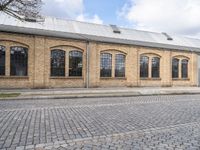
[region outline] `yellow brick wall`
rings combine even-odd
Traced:
[[[34,64],[35,66],[34,57],[34,49],[35,43],[34,45],[35,38],[32,36],[21,36],[14,34],[10,34],[0,33],[0,45],[4,45],[6,48],[6,76],[0,76],[0,88],[22,88],[26,87],[27,88],[31,88],[33,87],[34,75]],[[27,47],[28,49],[28,71],[28,77],[18,77],[10,76],[10,47],[13,46],[20,46]]]
[[[56,87],[85,87],[86,77],[86,42],[76,41],[68,40],[64,40],[52,38],[46,38],[45,47],[45,76],[44,74],[45,82],[45,87],[51,87],[49,88]],[[66,76],[64,77],[60,77],[54,78],[56,77],[50,77],[50,60],[51,50],[53,50],[54,49],[61,49],[65,51],[66,53],[66,61],[65,59],[66,67]],[[81,77],[69,77],[68,74],[68,70],[69,66],[68,62],[69,52],[72,50],[78,50],[83,52],[83,76]]]
[[[122,87],[152,86],[196,86],[198,81],[197,80],[197,54],[192,52],[170,50],[164,49],[151,48],[135,46],[114,44],[108,44],[96,42],[90,42],[88,46],[89,48],[89,87],[117,87],[124,86]],[[0,45],[6,46],[6,76],[0,76],[0,88],[37,88],[78,87],[86,87],[87,77],[86,71],[87,69],[86,55],[87,53],[86,49],[87,45],[87,42],[83,41],[69,39],[65,39],[49,37],[6,33],[0,32]],[[10,46],[23,46],[28,48],[28,77],[16,77],[10,76]],[[148,79],[140,79],[140,55],[146,55],[150,57],[156,56],[160,57],[160,78],[158,79],[146,78]],[[66,53],[66,77],[50,77],[50,55],[52,49],[63,49]],[[78,50],[83,52],[83,77],[68,77],[68,70],[69,66],[68,62],[69,52],[72,50]],[[173,57],[183,58],[187,58],[189,60],[189,64],[188,79],[184,80],[182,79],[178,79],[174,80],[171,76],[171,65]],[[100,78],[100,56],[102,52],[107,52],[112,54],[113,58],[112,63],[112,78]],[[119,53],[123,53],[126,57],[126,61],[125,78],[115,78],[114,75],[115,58],[114,56]]]

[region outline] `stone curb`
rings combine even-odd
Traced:
[[[41,95],[33,96],[35,95],[29,96],[23,96],[7,98],[0,98],[0,102],[2,100],[39,100],[56,99],[69,99],[86,98],[97,98],[114,97],[129,97],[146,96],[150,96],[167,95],[186,95],[200,94],[200,91],[165,91],[161,91],[159,92],[155,92],[149,93],[151,92],[146,93],[138,92],[121,92],[115,93],[117,92],[111,93],[113,92],[103,93],[91,93],[93,94],[85,93],[74,94],[56,95],[50,95],[52,96],[46,95]]]

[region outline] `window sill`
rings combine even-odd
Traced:
[[[174,78],[171,80],[176,81],[189,81],[191,79],[187,78]]]
[[[140,80],[161,80],[161,78],[140,78]]]
[[[100,77],[101,80],[127,80],[127,78],[125,77]]]
[[[29,79],[29,77],[27,76],[0,76],[0,79]]]
[[[83,79],[83,77],[61,77],[57,76],[59,77],[50,77],[50,79]]]

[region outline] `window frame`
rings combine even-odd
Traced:
[[[51,54],[50,61],[50,76],[53,77],[65,77],[66,75],[66,54],[65,50],[59,49],[54,48],[56,49],[51,49],[50,54]],[[59,67],[61,68],[56,68],[59,69],[63,69],[62,73],[63,72],[65,73],[63,74],[57,75],[53,75],[52,72],[53,74],[52,69],[56,69],[55,67],[52,67],[52,56],[54,52],[59,52],[63,55],[64,54],[63,58],[64,56],[64,62],[61,63],[64,63],[64,66]]]
[[[78,77],[76,78],[80,77],[83,77],[83,51],[77,50],[71,50],[69,51],[68,64],[69,62],[68,67],[68,77]],[[72,74],[71,76],[70,71],[72,71],[70,64],[71,66],[70,61],[70,57],[79,58],[81,58],[80,61],[81,59],[80,75],[79,73],[78,75],[79,71],[74,71],[72,72],[76,72],[76,74],[74,75]],[[79,57],[71,56],[69,55],[74,53],[78,53],[81,54],[80,57],[78,56]],[[75,70],[78,70],[79,68],[80,67],[76,66]],[[75,62],[78,64],[78,61]]]
[[[171,65],[172,69],[171,67],[172,75],[172,80],[188,80],[189,78],[189,58],[188,58],[184,56],[174,56],[176,57],[172,57],[172,64]],[[178,67],[178,76],[177,77],[173,77],[173,60],[179,60],[177,65]],[[182,63],[184,60],[187,61],[187,72],[186,75],[187,73],[187,77],[183,77],[183,68]]]
[[[4,60],[2,67],[3,69],[1,70],[3,70],[2,74],[0,71],[0,76],[5,76],[6,74],[6,46],[2,45],[0,45],[0,55],[2,51],[3,53],[4,50]],[[3,50],[2,50],[2,49],[3,49]]]
[[[172,67],[171,74],[172,72],[171,76],[172,74],[172,79],[178,79],[179,78],[180,66],[179,68],[180,61],[181,60],[175,57],[173,58],[172,59]],[[174,67],[178,67],[177,68],[177,71],[174,71]],[[176,66],[174,64],[175,62],[174,61],[176,60]],[[176,77],[175,75],[176,72]],[[175,73],[174,74],[174,72],[175,72]]]
[[[181,62],[181,79],[188,79],[188,72],[189,66],[188,68],[189,60],[187,59],[182,59]],[[185,60],[187,63],[187,68],[186,66],[187,69],[185,73],[186,73],[186,77],[183,76],[184,72],[183,71],[183,64]],[[184,65],[185,65],[185,64],[184,63]]]
[[[126,78],[126,55],[125,54],[117,53],[119,54],[115,54],[115,67],[114,72],[115,70],[115,78]],[[121,68],[125,68],[123,70],[123,72],[120,72],[120,69],[116,68],[120,66],[119,65],[120,65],[124,66]],[[123,59],[121,58],[122,59],[118,58],[118,60],[122,60],[119,62],[117,62],[117,56],[119,56],[123,57]],[[118,73],[121,73],[123,75],[118,74],[117,76],[117,72]],[[116,71],[117,69],[118,71],[119,72]]]
[[[111,53],[107,52],[104,52],[100,53],[100,78],[112,78],[113,63],[112,61],[113,57],[113,55]],[[105,55],[106,57],[106,55],[110,57],[107,57],[107,59],[110,59],[107,61],[109,64],[109,68],[108,66],[109,69],[109,73],[106,73],[104,76],[102,71],[103,67],[101,66],[104,66],[106,62],[105,60],[106,58],[104,57],[103,59],[102,56]],[[108,70],[108,69],[105,69],[105,71]],[[107,75],[108,74],[110,75]]]
[[[140,70],[140,74],[139,75],[140,79],[144,79],[149,78],[149,69],[150,57],[145,55],[141,55],[140,58],[140,63],[139,64],[140,68],[139,66]],[[146,66],[144,66],[148,68],[144,68],[147,70],[145,71],[142,70],[144,69],[141,69],[141,64],[143,64],[142,61],[142,58],[146,58],[144,59],[143,60],[147,60],[147,62],[145,62],[145,63]],[[143,74],[147,74],[146,75],[142,75],[142,73],[143,72],[146,72],[144,73]]]
[[[28,77],[29,75],[29,48],[24,46],[11,46],[10,49],[10,76],[17,77]],[[15,60],[12,60],[12,51],[17,51],[12,49],[14,48],[20,48],[24,49],[24,53],[26,53],[27,54],[26,59],[26,65],[25,63],[26,66],[25,71],[25,75],[17,75],[17,73],[14,74],[12,71],[13,66],[12,65],[13,63],[11,62]],[[17,61],[21,61],[23,60],[19,60]],[[23,63],[22,67],[24,65]]]
[[[160,78],[160,57],[154,56],[156,57],[152,57],[151,60],[151,78],[155,79]],[[158,69],[157,67],[158,71],[158,76],[153,76],[154,74],[153,70],[154,72],[153,67],[154,69],[153,64],[153,60],[156,59],[158,60],[158,67],[157,65]],[[156,68],[156,67],[155,66],[155,68]]]

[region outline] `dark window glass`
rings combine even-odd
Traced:
[[[71,51],[69,54],[69,76],[82,76],[82,52],[78,51]]]
[[[11,56],[10,59],[11,59],[10,66],[10,75],[13,76],[27,76],[28,74],[28,49],[24,47],[19,47],[15,46],[17,47],[11,47],[10,56]]]
[[[5,75],[5,47],[4,46],[0,46],[0,75]]]
[[[148,70],[149,66],[148,68],[149,62],[149,58],[146,56],[141,56],[140,59],[140,77],[143,78],[148,78]]]
[[[185,59],[181,61],[182,74],[182,78],[188,78],[188,60]]]
[[[153,57],[152,60],[152,78],[159,78],[160,76],[160,58],[156,57]]]
[[[173,58],[172,61],[172,78],[178,78],[179,76],[179,59],[175,58]]]
[[[115,61],[115,77],[125,77],[125,55],[121,54],[116,54]]]
[[[112,55],[108,53],[102,53],[101,56],[101,66],[100,70],[101,68],[100,72],[100,76],[103,77],[111,77],[112,75]]]
[[[61,50],[52,50],[51,53],[51,76],[65,76],[65,51]]]

